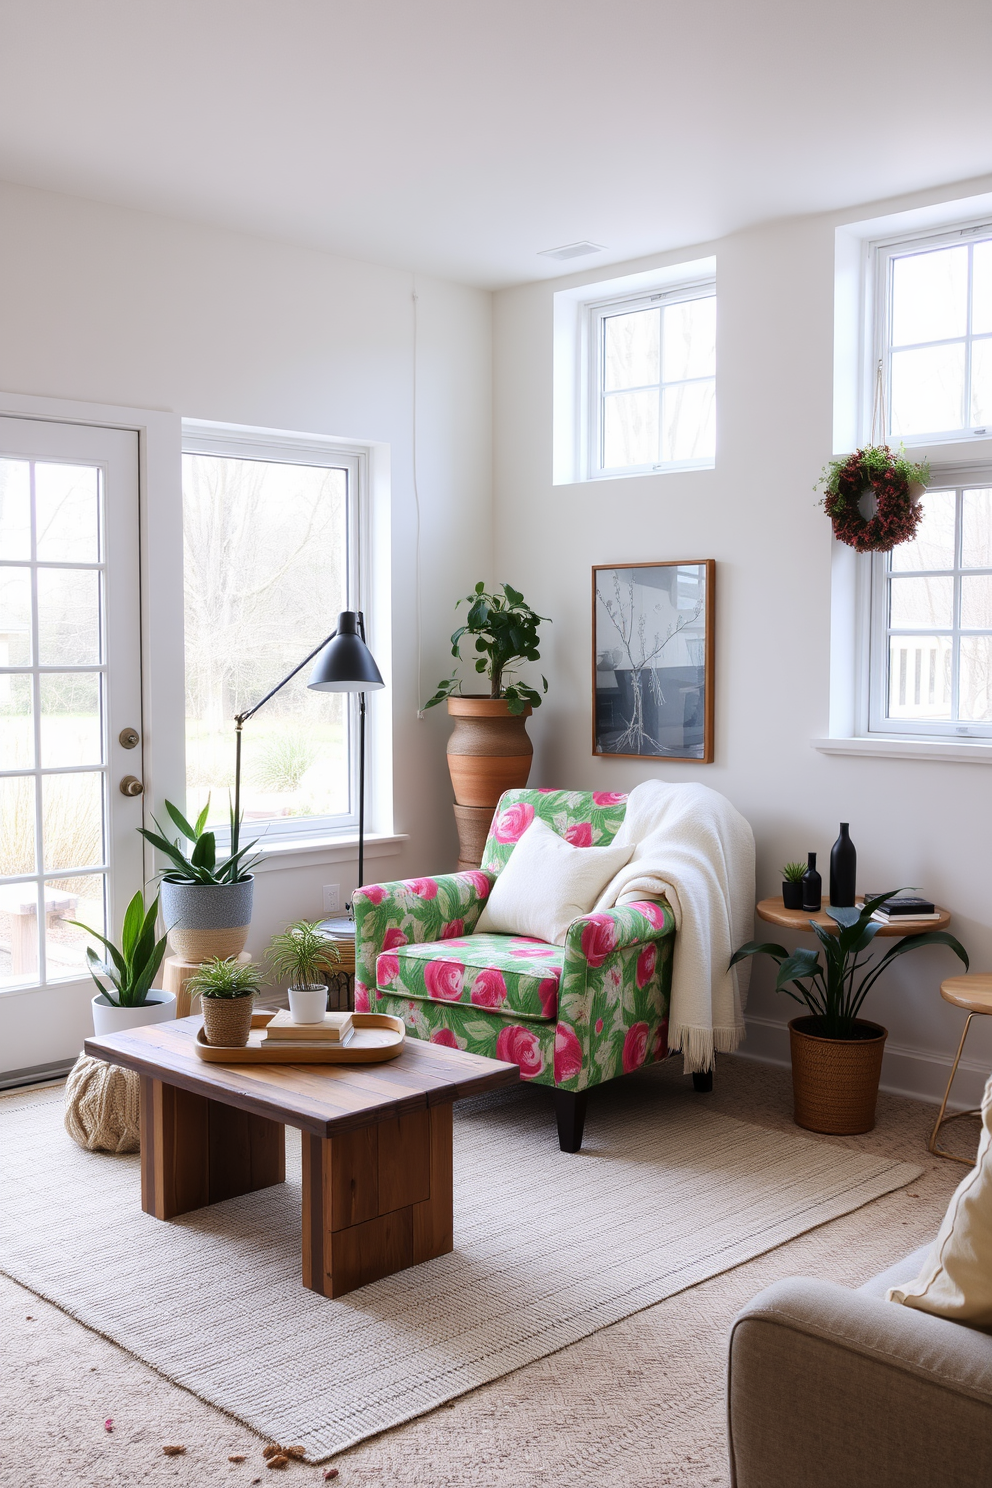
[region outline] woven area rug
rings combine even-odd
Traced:
[[[577,1156],[558,1153],[547,1092],[524,1088],[455,1107],[455,1252],[332,1301],[305,1290],[300,1283],[300,1201],[297,1143],[288,1132],[288,1183],[162,1223],[140,1211],[138,1158],[84,1153],[63,1132],[60,1091],[0,1100],[0,1269],[185,1387],[271,1439],[302,1443],[315,1461],[422,1413],[914,1180],[920,1168],[712,1114],[702,1098],[687,1109],[666,1102],[663,1084],[647,1071],[593,1093],[585,1147]]]

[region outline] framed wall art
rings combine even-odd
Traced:
[[[595,566],[592,571],[593,639],[593,754],[713,762],[713,684],[715,560],[698,560]]]

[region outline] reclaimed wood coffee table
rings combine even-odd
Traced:
[[[133,1069],[141,1076],[141,1203],[145,1212],[165,1220],[218,1201],[275,1185],[285,1179],[285,1125],[302,1130],[302,1246],[304,1286],[334,1298],[379,1278],[453,1250],[452,1111],[454,1100],[518,1082],[518,1066],[419,1040],[408,1040],[400,1056],[382,1065],[222,1065],[202,1062],[192,1048],[201,1018],[195,1016],[85,1041],[87,1055]]]

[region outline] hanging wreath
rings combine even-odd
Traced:
[[[898,545],[914,538],[923,515],[919,500],[929,478],[928,463],[915,464],[907,459],[902,449],[895,455],[888,446],[869,445],[842,459],[835,460],[825,467],[819,483],[826,489],[822,504],[831,520],[835,537],[860,552],[886,552]],[[876,510],[866,518],[861,509],[861,502],[867,493],[874,493]]]

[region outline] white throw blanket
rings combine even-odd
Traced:
[[[752,828],[724,796],[698,783],[674,784],[652,779],[635,787],[629,795],[625,816],[613,845],[635,843],[635,853],[609,884],[595,907],[598,912],[649,895],[666,896],[674,913],[676,928],[668,1035],[669,1047],[683,1051],[685,1072],[710,1070],[715,1051],[732,1052],[744,1036],[743,1012],[749,963],[727,970],[732,952],[753,935],[755,854]]]

